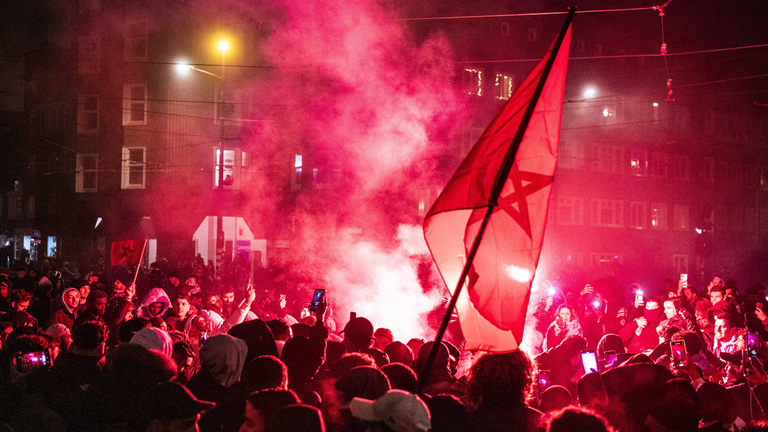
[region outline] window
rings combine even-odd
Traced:
[[[98,131],[99,115],[99,100],[98,96],[92,95],[78,95],[78,120],[77,129],[78,133],[92,133]]]
[[[729,225],[731,231],[742,231],[743,227],[743,211],[741,207],[734,207],[730,209]]]
[[[647,222],[646,224],[647,214],[646,210],[647,206],[645,202],[630,202],[629,224],[630,228],[639,229],[643,229],[647,228]]]
[[[583,167],[585,158],[585,149],[582,143],[575,142],[561,139],[558,153],[557,164],[558,169],[564,168],[567,169],[579,169]]]
[[[7,192],[8,198],[8,220],[18,220],[22,219],[23,211],[23,198],[22,191],[16,190],[17,191]]]
[[[242,170],[247,164],[247,153],[237,149],[224,149],[223,181],[222,184],[224,188],[230,189],[239,187],[240,178],[242,177]],[[214,152],[214,181],[213,183],[215,188],[219,188],[220,153],[218,147]]]
[[[714,210],[714,227],[716,231],[725,231],[729,229],[728,214],[728,208],[724,205],[718,205]]]
[[[123,94],[123,126],[134,125],[147,125],[147,93],[146,84],[125,84]]]
[[[26,217],[29,219],[34,219],[35,217],[36,211],[35,213],[36,208],[35,195],[29,195],[27,198],[27,206]]]
[[[637,176],[646,176],[648,164],[647,153],[645,150],[633,149],[631,151],[630,167],[630,171],[632,175]]]
[[[121,189],[144,189],[146,178],[146,149],[143,147],[123,147],[122,152]]]
[[[98,154],[78,154],[76,161],[76,192],[80,193],[93,192],[97,192],[98,184]]]
[[[672,178],[679,180],[689,180],[689,160],[688,156],[674,156],[672,162]]]
[[[675,269],[677,273],[681,273],[688,274],[688,255],[684,255],[674,254],[673,257],[673,261],[672,265],[674,269]]]
[[[495,97],[501,100],[508,100],[511,96],[514,90],[514,82],[513,77],[501,74],[496,74],[496,79],[495,88],[496,92]]]
[[[100,52],[100,42],[97,34],[86,36],[79,37],[78,52],[78,73],[82,75],[85,74],[95,74],[99,72]]]
[[[684,231],[689,229],[689,207],[685,205],[674,205],[673,210],[673,230]]]
[[[53,192],[48,195],[47,204],[47,214],[51,216],[57,215],[61,214],[62,202],[62,197],[60,193]]]
[[[621,164],[622,149],[614,146],[601,146],[603,145],[597,147],[597,165],[599,171],[614,173],[622,173]]]
[[[557,223],[560,225],[583,225],[583,198],[567,197],[558,197],[557,206]]]
[[[301,189],[302,185],[303,161],[303,156],[299,154],[294,154],[294,172],[292,178],[292,189],[297,190]]]
[[[124,39],[124,60],[128,61],[133,60],[147,60],[148,56],[147,39],[148,41],[147,22],[145,21],[137,21],[135,22],[130,22],[126,24]]]
[[[592,201],[592,226],[609,227],[613,227],[617,228],[623,226],[623,201],[617,200],[600,200],[596,199]]]
[[[667,178],[668,174],[668,168],[669,162],[667,154],[662,152],[655,152],[651,153],[650,160],[650,176],[656,177]]]
[[[482,71],[475,69],[464,69],[464,75],[465,87],[467,90],[469,95],[478,96],[482,96]]]
[[[768,232],[768,208],[762,208],[760,209],[760,213],[759,228],[760,232]]]
[[[47,248],[46,253],[47,257],[54,258],[56,258],[57,254],[57,237],[53,236],[48,236],[47,239]]]

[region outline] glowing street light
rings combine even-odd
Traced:
[[[218,44],[218,48],[220,51],[225,52],[229,50],[229,42],[225,40],[221,40]]]
[[[584,90],[583,95],[586,98],[594,98],[596,95],[596,89],[593,87],[588,87]]]

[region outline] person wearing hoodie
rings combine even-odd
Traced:
[[[77,316],[77,312],[80,305],[80,291],[76,288],[68,288],[61,294],[61,301],[62,305],[51,317],[50,323],[53,324],[59,323],[64,325],[71,331]]]
[[[171,302],[165,291],[161,288],[154,288],[149,291],[142,301],[137,310],[136,316],[147,319],[155,317],[162,317],[171,307]]]
[[[216,335],[207,340],[200,350],[200,358],[201,370],[191,379],[186,387],[199,399],[211,401],[217,403],[215,408],[203,414],[200,421],[200,432],[227,430],[237,430],[244,421],[244,396],[239,393],[232,387],[240,378],[248,351],[247,345],[243,340],[227,335]]]

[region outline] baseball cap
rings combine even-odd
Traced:
[[[341,333],[344,333],[346,337],[354,341],[364,341],[369,340],[373,337],[374,331],[372,323],[367,319],[363,317],[355,317],[348,322]]]
[[[394,341],[394,339],[393,334],[391,330],[386,328],[379,328],[375,331],[374,336],[380,336],[385,337],[389,339],[390,343]]]
[[[353,416],[359,419],[372,422],[382,422],[395,432],[427,432],[431,427],[430,413],[425,403],[417,396],[411,393],[397,389],[388,391],[385,395],[375,400],[371,400],[354,397],[350,404],[350,410]]]
[[[195,416],[200,413],[214,407],[216,403],[198,400],[186,387],[178,383],[172,382],[166,382],[158,385],[148,392],[144,400],[145,414],[151,419],[157,419],[161,420],[172,419],[186,419]]]

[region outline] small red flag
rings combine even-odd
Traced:
[[[467,343],[465,348],[499,352],[513,350],[521,344],[531,287],[541,250],[549,200],[557,158],[565,82],[570,42],[570,19],[561,34],[542,61],[524,81],[489,125],[427,214],[424,225],[425,238],[445,282],[451,291],[456,288],[473,244],[489,208],[494,206],[465,282],[467,288],[460,291],[456,306],[461,326]],[[532,100],[535,106],[526,125],[526,111]],[[514,158],[512,166],[503,163],[509,160],[508,151]],[[548,74],[546,65],[550,58],[554,59]],[[514,142],[520,143],[515,153]],[[538,87],[541,91],[536,99]]]
[[[111,246],[111,265],[115,266],[123,264],[137,264],[141,261],[144,250],[146,239],[136,239],[132,240],[114,241]]]

